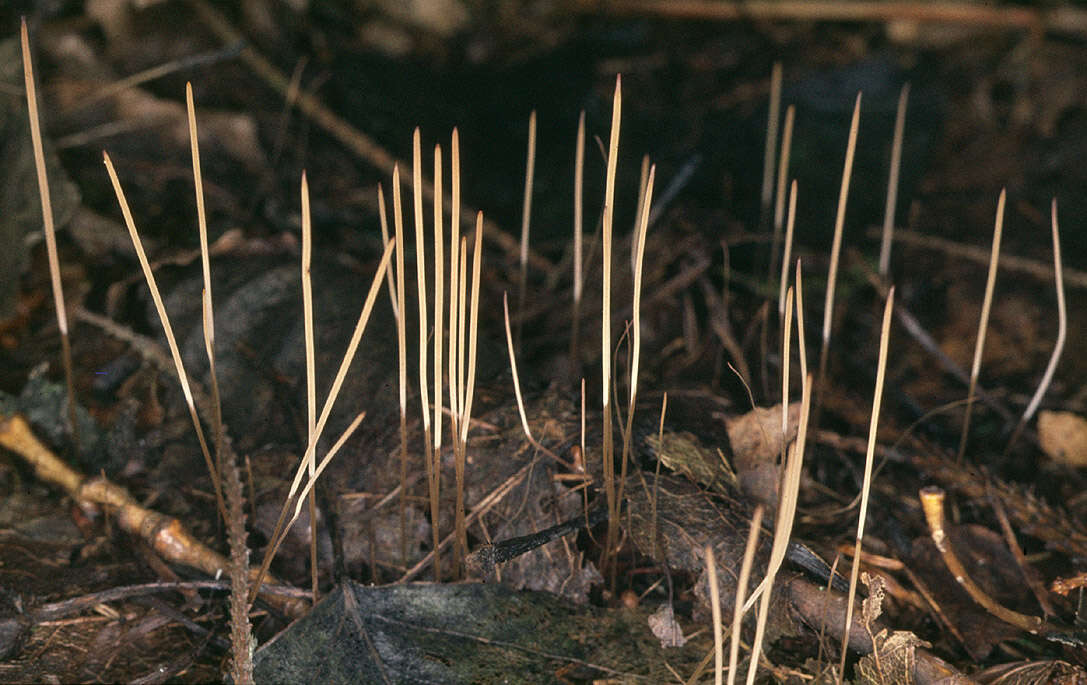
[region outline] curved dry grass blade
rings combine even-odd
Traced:
[[[845,634],[842,639],[842,645],[848,645],[849,628],[852,624],[854,605],[861,561],[861,549],[870,491],[879,417],[881,408],[890,335],[891,318],[893,310],[895,289],[893,285],[888,293],[882,322],[876,381],[872,406],[858,521],[848,596],[846,608]],[[844,674],[845,662],[848,650],[843,647],[839,671],[840,676]]]
[[[972,408],[985,344],[1000,253],[1006,195],[1006,188],[999,196],[987,279],[973,361],[960,443],[956,459],[961,462],[967,445]]]
[[[1063,270],[1061,255],[1057,207],[1057,201],[1055,197],[1051,203],[1051,227],[1053,247],[1055,282],[1058,311],[1058,333],[1054,349],[1038,387],[1018,423],[1005,449],[1005,454],[1017,439],[1023,428],[1031,419],[1039,406],[1051,382],[1064,348],[1067,332],[1067,314],[1064,289]]]
[[[888,274],[891,249],[892,245],[897,201],[906,112],[910,88],[910,84],[906,82],[901,89],[897,107],[892,146],[885,213],[882,231],[881,246],[879,261],[879,274],[886,278]]]
[[[513,339],[509,321],[508,302],[508,293],[504,292],[503,297],[504,319],[507,345],[510,361],[516,401],[523,430],[530,443],[536,446],[537,442],[533,436],[528,423],[519,381],[519,375],[517,369]]]
[[[26,21],[24,16],[21,21],[20,34],[24,77],[33,152],[41,205],[43,224],[54,303],[61,338],[62,360],[66,383],[68,418],[74,448],[79,451],[79,439],[74,388],[73,371],[67,314],[61,279],[51,196],[45,163],[38,108],[35,82]]]
[[[217,505],[224,522],[229,521],[221,489],[219,477],[209,452],[203,429],[196,411],[192,393],[169,318],[166,312],[156,281],[140,239],[128,204],[114,167],[108,153],[103,152],[103,158],[127,227],[148,285],[168,343],[185,399],[210,476],[215,490]]]

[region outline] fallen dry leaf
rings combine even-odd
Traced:
[[[1087,466],[1087,420],[1071,412],[1043,411],[1039,413],[1038,426],[1039,439],[1044,452],[1052,459],[1066,465],[1081,467]]]

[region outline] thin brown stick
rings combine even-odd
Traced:
[[[102,477],[87,478],[62,460],[42,443],[21,415],[0,415],[0,446],[20,456],[33,468],[35,476],[40,480],[61,488],[79,504],[106,508],[121,529],[139,537],[167,561],[184,565],[214,576],[226,570],[231,565],[227,559],[195,538],[180,521],[142,506],[123,488]],[[275,605],[291,617],[299,617],[305,610],[304,604],[295,598]],[[282,585],[280,581],[269,575],[269,585]],[[267,596],[265,587],[260,594]]]
[[[861,559],[861,550],[870,492],[879,417],[881,408],[890,335],[891,320],[894,303],[894,287],[892,286],[887,296],[882,323],[876,380],[871,414],[859,513],[847,603],[845,627],[847,631],[842,640],[843,645],[848,644],[848,627],[852,625],[853,612]],[[844,673],[847,650],[843,649],[839,669],[839,683]]]
[[[1027,632],[1038,635],[1044,624],[1041,618],[1018,613],[1003,607],[976,585],[956,555],[944,528],[944,491],[936,486],[927,486],[920,491],[921,502],[933,541],[942,556],[947,567],[955,579],[972,598],[992,615]]]
[[[1006,197],[1006,190],[1002,190],[999,196],[988,272],[973,360],[964,417],[957,458],[961,462],[966,448],[969,432],[972,407],[985,344],[999,259]]]
[[[73,368],[67,315],[61,278],[51,197],[45,162],[38,107],[35,81],[26,20],[23,16],[20,31],[24,79],[33,152],[41,205],[43,224],[55,311],[61,338],[62,364],[65,376],[67,399],[67,413],[73,448],[78,452],[80,448],[73,374]]]
[[[954,241],[909,230],[897,230],[895,236],[896,242],[931,250],[942,252],[948,255],[982,264],[988,264],[990,255],[988,251],[980,247],[958,243]],[[1027,275],[1043,281],[1052,282],[1056,275],[1053,267],[1035,260],[1014,255],[1003,255],[1000,261],[1000,268],[1004,271]],[[1062,267],[1064,281],[1068,286],[1082,289],[1087,288],[1087,272],[1066,266]],[[878,229],[871,229],[868,233],[869,237],[879,237]]]
[[[891,154],[891,158],[879,261],[879,272],[885,279],[889,272],[890,256],[893,238],[903,141],[905,120],[910,84],[906,83],[901,89],[897,106]]]

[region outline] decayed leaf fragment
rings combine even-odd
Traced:
[[[1041,411],[1038,420],[1038,434],[1043,451],[1053,460],[1069,466],[1082,467],[1087,466],[1087,419],[1071,412],[1059,411]]]

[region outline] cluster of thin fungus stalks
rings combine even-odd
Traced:
[[[104,152],[104,162],[163,327],[189,412],[215,491],[218,512],[227,523],[231,548],[233,669],[236,682],[252,682],[248,611],[289,528],[309,501],[311,525],[316,525],[313,489],[317,479],[365,417],[360,412],[318,464],[315,450],[367,326],[384,272],[397,327],[400,425],[400,523],[402,560],[407,563],[408,442],[404,231],[399,164],[392,169],[394,235],[390,237],[383,189],[379,188],[379,210],[385,248],[350,340],[321,411],[317,413],[311,277],[312,245],[308,179],[302,173],[302,280],[307,380],[307,443],[255,581],[249,582],[240,481],[223,432],[214,353],[214,322],[203,191],[191,86],[186,89],[204,285],[202,296],[203,326],[211,380],[215,458],[211,455],[167,313],[112,161]],[[424,454],[432,527],[432,565],[435,579],[441,579],[439,515],[444,377],[448,379],[449,415],[456,476],[455,566],[458,570],[468,549],[463,488],[474,391],[483,216],[477,212],[473,246],[471,294],[467,291],[468,241],[461,233],[459,132],[452,130],[448,282],[445,276],[443,162],[441,145],[434,145],[433,193],[423,179],[420,131],[414,130],[412,179],[418,299],[419,387],[424,436]],[[783,561],[791,532],[809,419],[817,422],[819,401],[824,388],[834,313],[834,295],[862,98],[858,92],[850,126],[827,279],[818,376],[808,372],[800,260],[796,263],[795,286],[786,285],[793,244],[797,191],[795,178],[789,186],[787,221],[782,221],[795,109],[787,108],[780,155],[776,155],[782,69],[776,63],[771,80],[771,103],[761,200],[764,222],[768,224],[774,195],[771,275],[775,274],[782,225],[785,231],[778,300],[783,335],[782,408],[788,406],[791,318],[795,307],[802,385],[802,408],[797,440],[782,456],[784,472],[768,573],[750,595],[746,595],[762,514],[759,508],[753,521],[742,566],[732,627],[728,682],[735,681],[741,617],[757,600],[761,602],[746,682],[754,682],[774,578]],[[611,569],[613,585],[623,489],[631,450],[631,432],[638,385],[642,268],[656,169],[644,158],[631,258],[633,269],[633,311],[628,408],[617,475],[612,427],[611,294],[614,199],[621,114],[621,78],[616,78],[607,158],[602,218],[601,404],[603,427],[602,461],[608,524],[600,566]],[[70,346],[26,25],[23,21],[21,34],[28,107],[68,394],[69,422],[75,428]],[[579,318],[583,288],[583,200],[585,115],[579,116],[575,162],[572,357],[579,358]],[[893,286],[886,297],[854,555],[859,560],[865,522],[893,308]],[[989,270],[967,400],[959,454],[964,455],[997,271],[1006,196],[1000,193]],[[1016,427],[1012,442],[1032,416],[1048,387],[1065,343],[1066,319],[1056,200],[1051,207],[1059,322],[1058,339],[1042,381]],[[899,95],[880,260],[880,275],[888,277],[908,86]],[[536,112],[530,116],[522,226],[518,304],[524,309],[536,139]],[[715,682],[724,680],[723,637],[712,547],[705,549],[713,605]],[[423,195],[433,197],[434,307],[432,318],[427,307]],[[504,300],[506,337],[518,407],[525,435],[536,448],[547,451],[531,434],[520,389],[514,339],[520,342],[520,316],[516,337],[510,330],[508,303]],[[850,625],[859,567],[855,560],[851,574],[846,626]],[[311,535],[312,596],[317,597],[316,535]],[[433,344],[432,402],[428,380],[428,344]],[[845,649],[837,678],[843,677]]]

